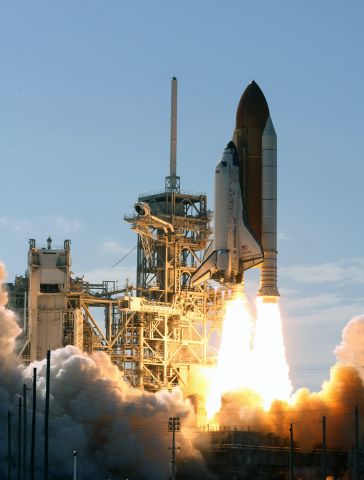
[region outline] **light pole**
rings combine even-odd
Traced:
[[[290,476],[290,480],[294,480],[294,448],[293,429],[293,424],[290,424]]]
[[[73,480],[77,480],[77,452],[75,449],[73,452],[74,459],[73,466]]]
[[[168,426],[168,431],[173,433],[172,434],[172,449],[171,468],[172,474],[171,479],[174,480],[176,479],[176,453],[175,436],[175,432],[180,432],[181,428],[180,418],[178,417],[169,417]]]

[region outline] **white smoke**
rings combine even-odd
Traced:
[[[14,367],[14,362],[15,358],[14,351],[16,337],[21,333],[21,330],[17,324],[15,314],[5,308],[8,298],[7,292],[3,291],[1,287],[6,275],[4,266],[0,263],[0,316],[1,320],[0,325],[0,368],[9,367]]]
[[[334,352],[337,357],[338,362],[352,366],[358,369],[362,376],[364,371],[364,315],[360,315],[352,318],[343,330],[342,335],[341,343],[335,348]]]
[[[184,401],[180,391],[149,393],[129,387],[123,379],[122,374],[106,354],[100,352],[88,355],[71,346],[51,352],[51,361],[49,439],[49,476],[54,480],[71,478],[73,465],[73,450],[78,452],[78,478],[114,479],[119,478],[162,480],[169,478],[171,453],[169,449],[171,438],[167,425],[169,416],[180,416],[182,425],[182,433],[176,433],[181,472],[189,470],[190,478],[212,478],[204,466],[201,455],[192,445],[188,427],[193,421],[194,412],[189,402]],[[37,416],[36,469],[35,478],[41,478],[43,467],[43,443],[46,361],[35,362],[27,367],[19,365],[14,350],[16,336],[20,333],[14,313],[5,308],[7,297],[0,287],[0,374],[1,378],[0,399],[0,416],[6,426],[7,411],[16,412],[17,396],[22,393],[22,385],[26,383],[28,394],[28,455],[30,450],[30,427],[32,382],[33,368],[37,367]],[[6,427],[2,429],[0,450],[6,453],[7,445]],[[16,424],[14,415],[13,420],[13,462],[16,458]],[[3,454],[0,464],[0,479],[7,470],[7,461]],[[4,267],[0,264],[0,284],[4,279]]]
[[[15,392],[19,391],[22,381],[22,376],[20,371],[17,367],[17,358],[14,352],[15,342],[16,337],[22,332],[17,323],[15,314],[11,311],[5,308],[8,298],[7,293],[1,288],[6,275],[4,266],[0,263],[0,373],[1,377],[0,390],[1,401],[0,406],[7,403],[3,400],[6,398],[10,402],[12,401]]]

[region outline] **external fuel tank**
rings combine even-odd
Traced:
[[[244,206],[245,221],[250,227],[258,241],[261,242],[262,224],[262,210],[261,206],[262,190],[262,135],[269,116],[269,110],[267,102],[263,93],[256,82],[252,81],[245,90],[241,98],[237,109],[236,118],[236,124],[233,136],[233,141],[237,148],[240,168],[240,182]]]

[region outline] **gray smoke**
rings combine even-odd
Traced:
[[[180,473],[186,472],[192,478],[211,478],[203,463],[201,454],[193,446],[189,427],[193,424],[194,412],[189,402],[184,401],[180,391],[149,393],[129,387],[123,379],[122,374],[106,354],[99,352],[88,356],[71,345],[52,352],[51,359],[49,446],[49,476],[54,480],[71,478],[73,465],[73,450],[78,452],[78,479],[137,479],[164,480],[170,477],[171,435],[166,429],[169,416],[180,416],[182,425],[182,433],[176,433]],[[37,367],[37,413],[36,478],[42,478],[43,464],[43,442],[46,360],[35,362],[26,368],[19,364],[14,349],[16,336],[20,333],[14,313],[5,308],[7,297],[0,287],[0,374],[1,378],[0,399],[0,416],[2,420],[2,431],[0,443],[1,452],[7,451],[6,419],[8,410],[13,411],[13,461],[16,462],[17,408],[18,397],[22,392],[23,383],[27,384],[28,398],[28,431],[30,435],[31,397],[33,368]],[[3,453],[0,465],[0,477],[4,478],[7,471],[7,458]],[[5,269],[0,264],[0,284],[4,281]],[[29,434],[28,454],[30,450],[30,438]]]

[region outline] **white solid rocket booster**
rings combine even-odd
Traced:
[[[277,136],[271,119],[269,116],[262,137],[262,234],[261,241],[264,253],[264,260],[261,266],[260,286],[259,295],[261,296],[276,297],[280,295],[277,288]]]

